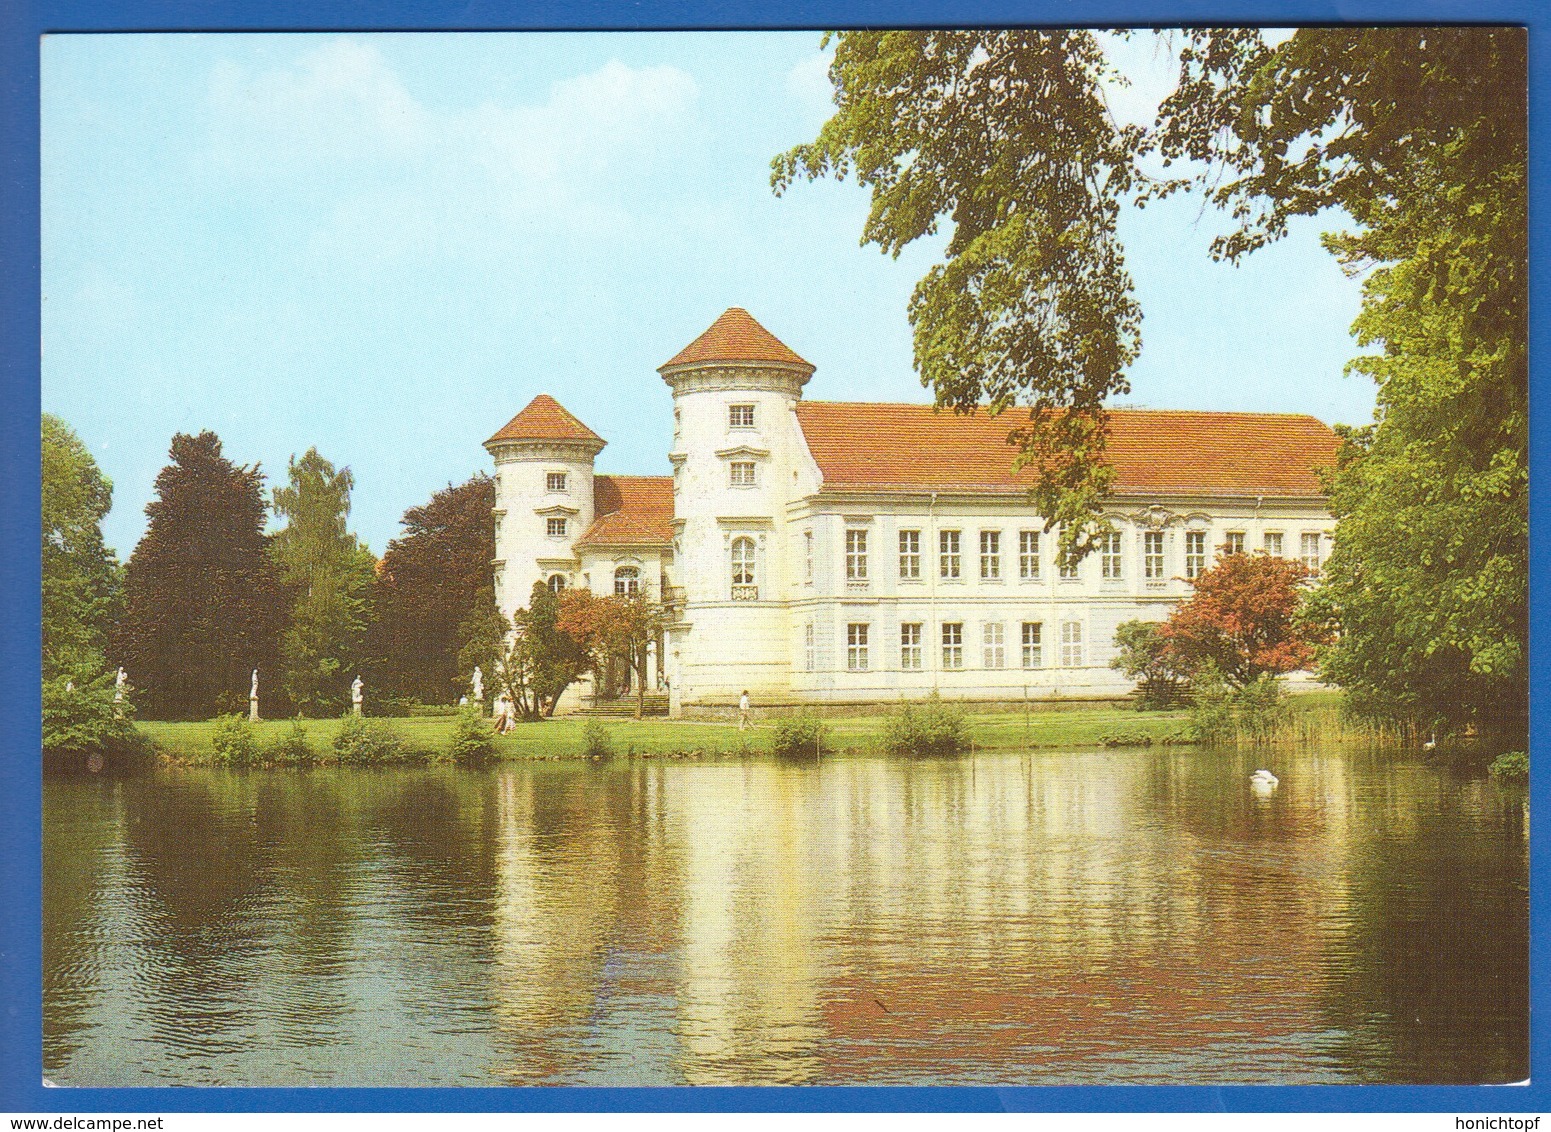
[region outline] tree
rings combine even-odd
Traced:
[[[1320,637],[1318,628],[1299,617],[1309,571],[1299,562],[1262,554],[1228,554],[1193,580],[1194,593],[1157,630],[1176,670],[1195,671],[1209,665],[1231,686],[1241,690],[1266,675],[1275,676],[1311,666]]]
[[[660,637],[666,625],[666,615],[661,605],[642,593],[596,597],[585,591],[569,591],[562,604],[557,627],[588,653],[592,670],[601,677],[611,658],[624,659],[634,676],[637,690],[636,719],[644,714],[649,645]]]
[[[266,518],[262,473],[258,466],[238,466],[223,456],[221,442],[212,431],[174,435],[170,450],[171,462],[155,480],[156,498],[147,505],[148,527],[127,565],[124,588],[125,611],[113,647],[136,685],[141,715],[157,719],[205,718],[245,703],[251,668],[273,669],[283,608],[264,530]]]
[[[376,561],[347,529],[353,478],[348,468],[338,470],[314,448],[288,464],[288,484],[273,491],[274,514],[287,519],[287,526],[273,537],[270,550],[286,598],[287,620],[280,647],[283,686],[292,706],[311,717],[337,716],[347,703],[347,686],[352,673],[364,666]]]
[[[1117,626],[1114,639],[1119,652],[1110,665],[1139,683],[1139,706],[1154,709],[1165,709],[1177,705],[1181,700],[1190,676],[1190,668],[1170,645],[1169,641],[1160,631],[1157,623],[1132,619]]]
[[[1305,29],[1274,50],[1250,38],[1209,54],[1198,37],[1187,54],[1189,84],[1175,98],[1207,108],[1192,118],[1179,113],[1170,140],[1178,152],[1211,160],[1234,173],[1215,195],[1245,221],[1218,249],[1230,259],[1282,233],[1288,217],[1338,204],[1359,226],[1325,240],[1349,271],[1367,271],[1363,308],[1353,328],[1362,347],[1380,347],[1350,364],[1379,384],[1377,420],[1368,428],[1351,431],[1330,490],[1338,537],[1314,610],[1341,633],[1321,656],[1322,673],[1344,686],[1358,711],[1420,731],[1478,726],[1517,746],[1526,736],[1528,704],[1526,38],[1523,28]]]
[[[1330,490],[1339,523],[1318,609],[1341,633],[1321,662],[1358,708],[1408,724],[1495,727],[1522,740],[1527,724],[1527,35],[1523,27],[1302,28],[1275,44],[1253,29],[1202,29],[1171,34],[1180,82],[1142,135],[1106,126],[1094,110],[1102,68],[1086,33],[842,33],[831,69],[837,110],[815,141],[775,160],[774,187],[782,192],[796,175],[850,174],[874,190],[864,238],[894,252],[950,216],[955,226],[946,261],[923,280],[911,304],[918,369],[942,404],[1008,406],[1021,394],[1038,410],[1072,407],[1077,422],[1102,427],[1102,399],[1123,384],[1107,375],[1135,354],[1134,320],[1115,317],[1125,294],[1113,230],[1105,230],[1091,257],[1118,270],[1094,269],[1068,288],[1048,279],[1062,239],[1089,240],[1078,201],[1100,217],[1129,193],[1137,204],[1183,189],[1198,189],[1239,223],[1213,244],[1214,257],[1233,262],[1284,235],[1292,218],[1344,210],[1354,227],[1325,239],[1348,272],[1368,272],[1363,309],[1354,327],[1360,346],[1379,348],[1349,366],[1379,383],[1379,409],[1372,428],[1353,431]],[[1035,498],[1044,516],[1096,523],[1101,443],[1056,435],[1023,439],[1040,474]],[[1019,342],[1066,319],[1116,343],[1110,354],[1089,349],[1092,366],[1059,367]],[[999,247],[993,236],[1032,214],[1053,236],[1058,250],[1003,248],[999,274],[972,268]],[[1154,153],[1184,174],[1154,180],[1137,174],[1135,161]],[[957,355],[963,378],[941,362]]]
[[[42,544],[41,567],[42,597],[42,676],[46,682],[69,671],[81,684],[104,668],[108,629],[120,594],[120,570],[113,552],[104,546],[101,523],[111,508],[112,487],[75,433],[58,416],[42,415]]]
[[[395,694],[428,702],[444,702],[465,684],[473,665],[460,663],[460,649],[466,643],[459,630],[480,608],[482,591],[491,591],[490,563],[495,555],[493,512],[495,497],[493,479],[481,474],[458,486],[436,492],[426,504],[406,510],[402,522],[404,533],[389,543],[381,562],[378,596],[378,640],[375,650],[382,661],[384,681]],[[488,593],[489,609],[494,609],[494,595]]]
[[[507,643],[511,633],[511,623],[501,612],[495,599],[493,587],[487,585],[477,592],[473,607],[465,618],[458,625],[457,679],[459,686],[468,686],[475,668],[479,668],[487,680],[493,676],[498,662],[504,657]]]
[[[862,239],[897,257],[906,245],[952,223],[945,258],[919,282],[909,303],[917,371],[940,405],[965,412],[983,403],[996,413],[1024,404],[1030,413],[1010,434],[1037,473],[1033,496],[1048,530],[1061,523],[1061,545],[1077,555],[1089,549],[1112,472],[1104,462],[1106,398],[1130,389],[1123,373],[1140,349],[1140,315],[1115,228],[1121,204],[1135,185],[1145,131],[1116,124],[1107,109],[1101,85],[1114,74],[1093,31],[1026,30],[839,32],[830,73],[837,110],[813,141],[774,159],[771,185],[782,194],[797,177],[850,176],[873,191]]]
[[[560,627],[561,612],[568,597],[573,607],[580,599],[592,597],[586,590],[566,591],[557,597],[542,581],[533,585],[528,609],[518,618],[517,628],[532,651],[534,696],[544,717],[552,716],[559,699],[566,689],[592,666],[592,657],[586,646]]]

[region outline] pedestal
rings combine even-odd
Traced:
[[[352,704],[354,716],[362,716],[362,705],[359,701]]]
[[[250,709],[249,720],[252,722],[258,722],[260,718],[259,712],[258,701],[258,697],[250,697]]]

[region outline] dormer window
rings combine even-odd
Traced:
[[[567,531],[567,519],[563,517],[548,517],[546,521],[546,534],[552,538],[565,538]]]
[[[729,406],[729,428],[744,429],[753,428],[755,423],[755,404],[734,404]]]
[[[751,461],[734,461],[729,463],[729,482],[731,487],[755,487],[755,464]]]
[[[567,490],[567,474],[563,472],[547,472],[546,477],[546,491],[562,493]]]

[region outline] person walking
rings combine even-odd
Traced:
[[[739,728],[740,732],[746,730],[750,724],[750,699],[748,691],[744,690],[740,695],[739,704]]]

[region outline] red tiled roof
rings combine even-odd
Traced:
[[[1278,414],[1111,409],[1107,458],[1115,469],[1114,494],[1323,496],[1315,470],[1333,465],[1339,441],[1329,426],[1310,416]],[[1008,434],[1027,418],[1023,411],[1011,410],[997,418],[980,411],[964,416],[922,405],[896,404],[799,402],[795,408],[806,440],[824,478],[823,489],[1024,492],[1032,484],[1033,470],[1012,473],[1015,447],[1007,443]]]
[[[672,543],[674,509],[673,478],[664,476],[630,476],[598,475],[594,478],[595,521],[577,541],[576,546],[595,545],[608,546],[665,545]]]
[[[664,370],[677,366],[723,362],[773,362],[806,367],[810,371],[814,368],[757,322],[744,309],[735,307],[727,310],[704,332],[659,369]]]
[[[602,439],[552,397],[541,393],[485,443],[507,440],[577,440],[604,443]]]

